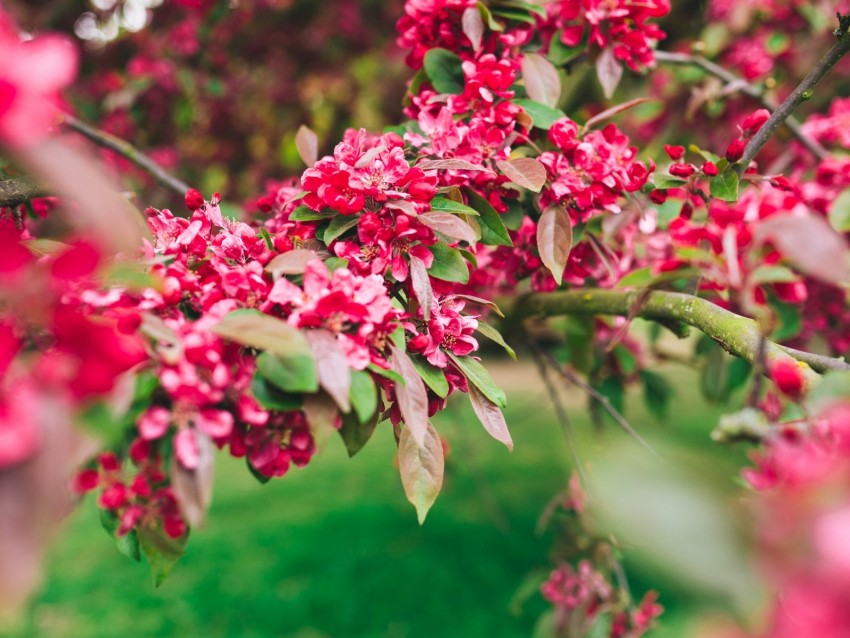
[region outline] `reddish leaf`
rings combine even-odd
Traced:
[[[319,257],[316,253],[310,250],[302,249],[295,249],[284,253],[280,254],[275,257],[266,265],[265,270],[273,275],[275,279],[284,275],[294,275],[303,274],[308,262]]]
[[[323,392],[305,395],[303,405],[303,410],[309,426],[317,448],[322,448],[327,441],[330,434],[340,426],[339,418],[339,412],[333,400]]]
[[[423,311],[423,317],[425,321],[429,321],[431,311],[434,305],[434,294],[430,279],[424,262],[419,258],[413,255],[409,256],[411,282],[414,294]]]
[[[498,169],[515,184],[536,192],[540,192],[547,179],[547,175],[546,170],[542,163],[534,158],[527,157],[511,160],[497,162]]]
[[[616,58],[610,45],[604,49],[596,60],[596,69],[598,78],[603,90],[606,99],[610,99],[613,95],[623,75],[623,63]]]
[[[470,244],[475,244],[479,238],[474,229],[467,223],[458,217],[450,213],[428,212],[418,216],[418,221],[438,232],[452,239],[465,241]]]
[[[211,502],[214,478],[214,451],[212,442],[209,437],[198,431],[193,431],[198,453],[198,463],[196,468],[191,471],[178,462],[177,455],[172,456],[170,471],[171,484],[184,518],[191,527],[199,527],[203,525],[207,511]]]
[[[526,53],[522,62],[522,75],[529,98],[550,107],[556,107],[560,101],[561,93],[561,81],[557,70],[545,56],[537,53]]]
[[[491,172],[486,167],[479,165],[475,165],[468,161],[460,159],[445,159],[443,160],[426,160],[419,163],[417,167],[423,170],[461,170],[485,172]]]
[[[305,331],[305,335],[310,345],[316,364],[320,386],[328,393],[343,413],[348,413],[351,409],[350,399],[351,377],[351,372],[345,356],[339,346],[336,336],[324,329]]]
[[[544,264],[552,273],[557,283],[561,284],[564,270],[570,253],[572,242],[572,229],[570,217],[566,210],[561,206],[550,206],[543,213],[538,223],[537,234],[537,244],[540,257]]]
[[[463,32],[472,44],[473,48],[476,52],[480,50],[484,32],[484,23],[480,12],[477,6],[466,8],[462,16],[462,28]]]
[[[495,439],[505,444],[509,450],[513,451],[513,442],[504,417],[499,407],[482,394],[474,384],[468,384],[468,393],[471,404],[480,421],[489,434]]]
[[[451,297],[468,300],[473,303],[487,307],[494,311],[500,317],[505,318],[504,314],[496,303],[492,301],[483,298],[465,294],[452,294]]]
[[[406,496],[416,509],[419,523],[423,523],[429,510],[435,501],[442,487],[445,466],[442,444],[438,434],[431,424],[426,422],[423,443],[418,443],[409,425],[402,430],[399,440],[398,457],[400,474]]]
[[[812,215],[798,215],[789,213],[772,216],[758,223],[755,232],[755,238],[758,243],[771,242],[782,255],[802,272],[823,281],[839,285],[846,284],[850,278],[850,257],[845,239],[832,228],[823,217]]]
[[[384,208],[398,210],[410,216],[417,216],[418,212],[415,206],[412,202],[405,200],[390,200],[384,204]]]
[[[420,447],[424,447],[429,426],[428,421],[428,401],[426,388],[412,361],[404,350],[392,345],[391,349],[392,353],[391,362],[392,370],[404,378],[405,384],[395,384],[395,392],[398,406],[405,424]]]
[[[312,167],[318,159],[318,138],[315,132],[303,125],[298,128],[295,138],[295,143],[298,151],[301,158],[308,167]]]

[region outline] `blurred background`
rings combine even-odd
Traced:
[[[571,473],[570,450],[531,360],[493,362],[489,367],[510,396],[507,416],[516,445],[512,454],[485,434],[463,396],[434,421],[450,448],[443,492],[421,528],[405,498],[394,462],[395,443],[388,423],[379,427],[372,442],[352,460],[335,436],[309,466],[261,486],[233,459],[220,457],[213,505],[206,528],[194,531],[187,553],[161,588],[154,588],[148,566],[121,556],[101,529],[94,501],[83,502],[50,552],[46,584],[21,627],[9,638],[88,638],[190,636],[322,637],[531,636],[546,606],[537,589],[552,567],[553,552],[560,551],[550,532],[538,533],[540,518],[555,496],[566,488]],[[651,442],[663,437],[662,462],[622,432],[607,426],[599,433],[591,424],[585,396],[576,390],[562,392],[581,459],[595,476],[608,476],[621,495],[635,487],[652,489],[648,472],[634,473],[628,461],[693,478],[720,503],[722,521],[731,520],[740,492],[734,482],[742,458],[708,439],[721,411],[699,397],[697,375],[679,365],[669,364],[660,370],[674,385],[678,410],[662,421],[645,410],[640,394],[627,392],[626,413],[634,427]],[[626,569],[634,596],[655,588],[666,611],[652,637],[698,636],[708,617],[735,613],[735,603],[727,596],[736,584],[704,582],[705,559],[716,560],[715,544],[675,529],[675,520],[692,520],[691,501],[661,497],[661,512],[647,499],[628,526],[649,526],[656,545],[682,544],[687,560],[672,562],[664,555],[658,564],[627,545]]]

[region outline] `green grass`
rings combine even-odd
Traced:
[[[50,552],[47,581],[16,637],[110,638],[123,637],[334,637],[529,636],[545,605],[538,595],[513,611],[510,602],[528,573],[548,566],[549,538],[534,533],[538,517],[553,494],[563,488],[570,473],[569,455],[560,426],[555,423],[545,394],[537,386],[530,367],[515,368],[516,382],[504,381],[510,395],[508,415],[516,445],[513,455],[487,437],[464,402],[458,402],[434,423],[452,447],[444,490],[423,527],[418,526],[413,508],[406,502],[393,461],[394,442],[389,426],[382,426],[365,450],[351,461],[335,437],[308,467],[261,487],[240,462],[220,457],[214,502],[206,528],[194,532],[188,550],[164,585],[155,590],[146,564],[136,564],[118,553],[100,528],[92,499],[85,501]],[[710,449],[706,433],[716,422],[717,411],[682,398],[686,413],[658,426],[637,405],[629,413],[637,430],[666,430],[672,437]],[[662,600],[672,612],[657,636],[684,635],[682,627],[696,602],[676,590],[662,588]],[[582,435],[582,453],[603,453],[609,441],[625,436],[612,428],[602,437]],[[571,411],[574,429],[589,433],[591,428],[577,398]],[[632,576],[637,590],[660,586],[652,572],[640,570]]]

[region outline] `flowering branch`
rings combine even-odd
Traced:
[[[847,18],[838,14],[840,25],[835,33],[837,40],[830,49],[818,62],[802,81],[777,109],[773,113],[769,119],[750,140],[746,147],[738,168],[739,173],[744,171],[778,128],[788,119],[799,104],[811,98],[814,88],[826,74],[850,49],[850,36],[847,32]]]
[[[69,128],[84,136],[99,146],[114,151],[154,177],[158,182],[181,197],[190,189],[189,185],[166,171],[152,159],[128,142],[106,132],[91,126],[71,115],[66,114],[63,118],[64,124]]]
[[[698,329],[716,341],[728,352],[751,363],[757,360],[762,334],[756,322],[752,319],[735,314],[701,298],[681,293],[665,291],[653,291],[644,297],[636,316],[655,321],[674,321],[683,323]],[[637,302],[645,294],[641,291],[625,292],[612,290],[579,289],[562,292],[530,295],[520,299],[514,314],[519,317],[540,316],[554,316],[568,314],[593,314],[626,316],[633,312]],[[850,370],[850,365],[842,359],[832,358],[798,351],[766,340],[765,345],[765,359],[770,361],[790,358],[807,364],[816,372],[825,372],[829,370]]]
[[[23,177],[0,180],[0,207],[13,207],[34,198],[44,196],[46,193],[44,189],[30,178]]]
[[[763,90],[726,69],[702,56],[663,51],[655,51],[655,59],[660,62],[673,65],[692,66],[699,68],[759,102],[766,108],[773,112],[777,109],[776,103],[764,94]],[[799,121],[789,114],[783,122],[796,139],[818,160],[824,160],[830,153],[817,141],[804,133]]]

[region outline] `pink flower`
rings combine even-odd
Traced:
[[[77,51],[68,39],[57,35],[45,35],[26,42],[20,39],[9,17],[0,10],[0,57],[3,61],[0,71],[0,143],[19,147],[33,144],[43,137],[51,126],[57,122],[61,102],[58,91],[70,84],[76,74],[77,64]]]

